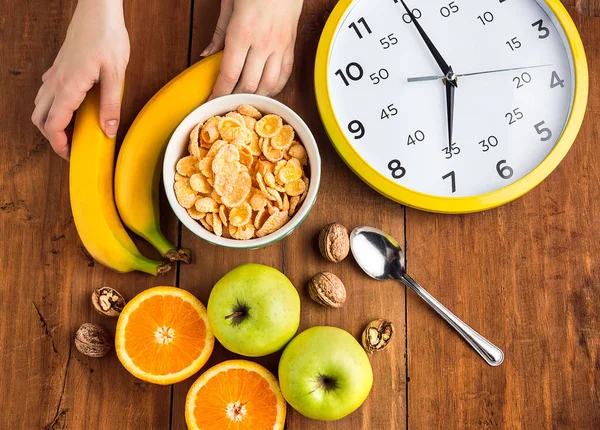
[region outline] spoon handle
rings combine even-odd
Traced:
[[[494,366],[500,365],[504,359],[504,355],[501,349],[490,342],[465,323],[439,302],[413,279],[405,272],[399,280],[415,292],[441,316],[478,352],[489,365]]]

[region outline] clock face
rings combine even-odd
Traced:
[[[476,196],[501,189],[522,178],[536,168],[554,148],[566,125],[574,100],[574,78],[573,59],[564,31],[544,1],[526,0],[483,1],[479,0],[427,1],[406,0],[406,5],[457,77],[454,99],[452,143],[449,142],[446,83],[441,70],[400,0],[356,0],[348,8],[335,33],[328,64],[327,85],[335,118],[350,145],[372,168],[404,187],[433,196],[450,197]]]

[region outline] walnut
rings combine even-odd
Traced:
[[[111,288],[105,287],[94,289],[92,296],[92,302],[94,307],[100,314],[111,317],[115,317],[119,316],[126,302],[121,294],[117,291]]]
[[[309,282],[308,287],[309,295],[314,301],[323,306],[333,308],[340,308],[346,300],[346,290],[341,280],[334,274],[327,272],[321,272],[314,276]]]
[[[76,331],[74,343],[77,349],[84,355],[91,357],[97,358],[105,356],[112,347],[113,343],[111,336],[106,329],[101,326],[89,323],[85,323]]]
[[[391,340],[393,333],[393,326],[391,322],[381,319],[377,319],[368,324],[363,333],[362,338],[362,344],[366,351],[370,353],[381,350],[386,347]]]
[[[349,252],[350,248],[350,244],[348,230],[341,223],[332,223],[323,228],[319,236],[319,249],[324,258],[333,263],[338,263],[345,259]]]

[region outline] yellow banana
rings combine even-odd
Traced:
[[[159,205],[158,197],[163,156],[169,139],[177,126],[191,111],[206,101],[211,93],[219,71],[222,53],[218,53],[202,60],[190,67],[174,78],[152,97],[137,116],[126,135],[118,156],[115,178],[115,194],[117,207],[122,220],[127,227],[153,245],[163,256],[172,261],[180,260],[186,262],[191,262],[190,250],[179,250],[166,239],[160,230]]]
[[[165,273],[171,268],[171,264],[151,260],[142,256],[129,236],[119,218],[113,197],[113,179],[115,148],[115,139],[106,137],[100,126],[99,117],[100,87],[96,85],[88,93],[77,113],[72,143],[70,166],[70,198],[74,222],[84,246],[94,259],[117,272],[128,272],[137,270],[154,275]]]

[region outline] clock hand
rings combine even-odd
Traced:
[[[462,74],[458,74],[455,76],[460,77],[474,76],[478,75],[497,73],[511,71],[527,69],[531,69],[551,66],[551,64],[544,64],[546,65],[527,66],[511,68],[500,69],[484,71]],[[408,82],[415,82],[430,81],[444,79],[446,76],[424,76],[420,77],[412,77],[407,79]]]
[[[456,79],[451,67],[448,64],[443,58],[414,16],[411,11],[407,6],[404,0],[400,0],[400,1],[406,10],[412,21],[441,70],[448,82],[452,86],[457,86]]]
[[[448,131],[449,146],[448,146],[450,153],[452,152],[453,138],[453,129],[454,107],[454,101],[455,91],[456,87],[447,82],[446,83],[446,93],[447,109]]]

